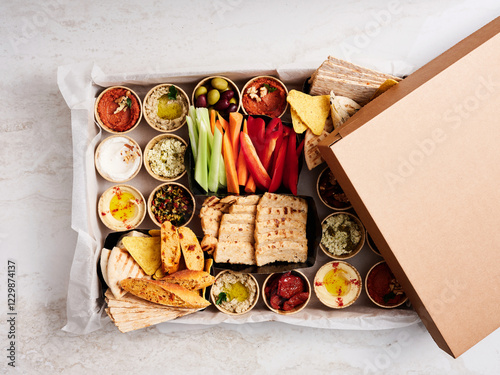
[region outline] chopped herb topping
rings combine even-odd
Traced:
[[[269,93],[271,93],[277,90],[277,88],[269,85],[268,83],[264,83],[264,87],[266,87],[266,89],[267,89]]]
[[[132,101],[131,99],[127,97],[126,104],[130,109],[132,105]]]

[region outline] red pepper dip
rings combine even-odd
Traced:
[[[242,93],[242,103],[244,111],[249,115],[264,115],[272,117],[281,117],[286,109],[287,103],[287,91],[281,82],[274,78],[265,76],[267,77],[258,77],[253,79],[246,84]]]
[[[137,124],[141,113],[141,106],[135,94],[133,94],[128,88],[115,87],[117,88],[110,88],[103,93],[98,100],[96,114],[100,123],[105,127],[114,132],[124,132],[129,130]]]
[[[309,287],[308,283],[300,273],[294,271],[290,271],[282,274],[275,274],[269,277],[264,288],[264,297],[267,303],[271,308],[283,313],[293,313],[301,310],[309,300]]]
[[[372,300],[378,305],[389,308],[399,306],[407,300],[407,297],[399,283],[385,261],[382,261],[374,266],[368,273],[366,283],[367,293]]]

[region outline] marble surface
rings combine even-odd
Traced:
[[[386,71],[398,70],[411,72],[500,14],[500,6],[496,0],[392,1],[321,1],[315,2],[218,0],[211,2],[124,1],[95,5],[82,1],[50,0],[45,2],[23,1],[0,3],[0,95],[2,106],[0,126],[0,274],[6,279],[7,258],[17,262],[17,282],[16,369],[7,367],[7,290],[4,282],[0,283],[1,308],[0,331],[2,350],[0,372],[30,374],[83,374],[92,372],[123,373],[164,369],[170,373],[272,373],[282,370],[292,373],[391,374],[495,374],[500,366],[500,330],[495,332],[457,359],[453,359],[439,349],[421,324],[400,329],[376,331],[344,331],[301,328],[274,322],[237,326],[151,328],[123,335],[111,323],[101,330],[85,336],[74,336],[60,330],[65,323],[65,300],[76,235],[71,229],[72,147],[69,111],[57,88],[56,71],[59,65],[94,60],[109,73],[175,69],[218,70],[251,66],[272,68],[289,65],[314,69],[330,54]]]

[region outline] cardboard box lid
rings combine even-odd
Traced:
[[[493,21],[411,75],[363,108],[342,127],[320,144],[321,154],[335,174],[389,265],[405,289],[413,305],[437,344],[452,356],[457,357],[500,326],[500,33],[500,17]]]

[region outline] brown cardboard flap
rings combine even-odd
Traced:
[[[325,139],[320,145],[321,154],[336,176],[387,262],[406,290],[413,305],[431,334],[441,348],[456,357],[500,326],[498,307],[500,300],[500,195],[500,122],[498,114],[500,97],[500,17],[432,61],[364,107],[335,133]]]

